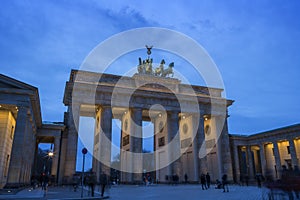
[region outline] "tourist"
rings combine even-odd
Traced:
[[[48,182],[49,182],[49,178],[47,174],[46,173],[42,173],[41,176],[40,180],[41,179],[42,190],[47,190]]]
[[[188,177],[186,173],[185,173],[184,177],[185,181],[186,184],[188,180]]]
[[[96,180],[96,175],[92,172],[90,172],[86,177],[86,183],[87,183],[89,187],[89,191],[91,191],[91,196],[94,197],[94,191],[95,185],[97,181]]]
[[[104,196],[105,188],[108,182],[107,176],[103,171],[100,176],[101,191],[101,197],[103,197]]]
[[[206,182],[206,178],[204,173],[202,173],[200,177],[201,187],[202,185],[202,190],[206,190],[207,189]]]
[[[256,174],[256,178],[258,187],[261,188],[262,175],[260,174]]]
[[[227,174],[224,174],[222,177],[223,192],[227,192],[225,191],[229,192],[228,183],[227,178]]]
[[[295,165],[294,168],[294,173],[293,171],[294,175],[294,179],[296,180],[294,186],[293,191],[294,189],[295,194],[297,199],[299,199],[300,182],[300,173],[299,169],[297,165]]]
[[[215,189],[221,189],[222,188],[222,184],[218,179],[216,180]]]
[[[207,188],[210,188],[210,182],[211,182],[209,173],[207,172],[206,176],[206,180]]]

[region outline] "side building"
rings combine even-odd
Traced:
[[[237,135],[231,134],[230,136],[231,151],[234,179],[237,183],[245,181],[247,179],[250,181],[254,181],[257,175],[262,175],[266,178],[274,180],[279,179],[281,176],[282,166],[285,165],[289,169],[294,169],[295,167],[299,167],[300,153],[300,124],[296,124],[294,125],[288,126],[268,131],[247,136],[243,135]]]
[[[32,177],[40,175],[35,172],[36,158],[39,143],[54,143],[54,154],[52,162],[51,176],[57,177],[59,162],[59,150],[61,138],[65,132],[65,125],[61,123],[44,124],[42,121],[39,94],[38,89],[35,87],[4,75],[0,73],[0,188],[7,187],[11,188],[30,184]]]

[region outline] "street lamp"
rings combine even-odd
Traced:
[[[49,158],[52,158],[54,155],[55,154],[51,151],[49,152],[48,153]]]
[[[48,175],[50,175],[51,167],[51,163],[52,165],[51,159],[53,158],[54,154],[55,153],[51,150],[50,150],[47,155],[48,159],[47,157],[47,163],[48,173],[47,171]]]
[[[83,192],[84,178],[84,172],[85,158],[86,153],[87,155],[88,150],[85,148],[82,149],[83,159],[83,163],[82,170],[81,181],[82,187],[81,194],[81,198],[83,198]]]

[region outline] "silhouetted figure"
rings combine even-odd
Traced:
[[[228,193],[229,191],[227,178],[227,174],[224,174],[222,177],[223,192],[227,191]]]
[[[222,189],[222,184],[217,178],[216,182],[215,189]]]
[[[152,179],[150,174],[148,172],[147,177],[147,184],[145,185],[149,185],[152,184]]]
[[[256,178],[258,187],[261,188],[262,175],[260,174],[256,174]]]
[[[46,190],[48,185],[49,179],[48,175],[46,173],[42,173],[41,176],[40,181],[41,179],[42,190]]]
[[[74,174],[72,178],[72,183],[74,192],[76,192],[77,189],[80,182],[81,182],[81,178],[77,175]]]
[[[295,165],[294,168],[294,176],[297,181],[294,182],[296,182],[295,185],[294,189],[293,189],[295,193],[297,199],[299,199],[300,182],[300,171],[297,165]]]
[[[176,186],[177,185],[179,181],[179,177],[176,173],[174,176],[173,174],[173,182]]]
[[[188,180],[188,177],[186,173],[185,173],[184,177],[185,181],[186,184]]]
[[[206,182],[206,178],[204,173],[202,173],[200,177],[201,187],[202,185],[202,190],[206,190],[207,189]]]
[[[101,191],[101,196],[103,197],[104,196],[105,188],[108,182],[107,176],[103,171],[100,176]]]
[[[210,188],[211,181],[209,173],[207,172],[206,176],[206,180],[207,188]]]
[[[89,188],[89,189],[91,192],[91,196],[94,197],[94,190],[96,182],[96,176],[92,171],[86,178],[86,184],[88,184]]]
[[[281,182],[283,185],[283,187],[286,193],[288,194],[289,200],[293,200],[294,199],[293,190],[293,185],[295,181],[294,178],[294,172],[290,169],[286,169],[288,168],[284,165],[282,165],[282,171]]]

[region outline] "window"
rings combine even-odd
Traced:
[[[290,153],[290,146],[287,146],[287,151],[289,155]]]
[[[158,146],[160,147],[165,145],[165,137],[162,137],[158,139]]]
[[[125,146],[129,144],[129,135],[127,135],[123,137],[123,146]]]

